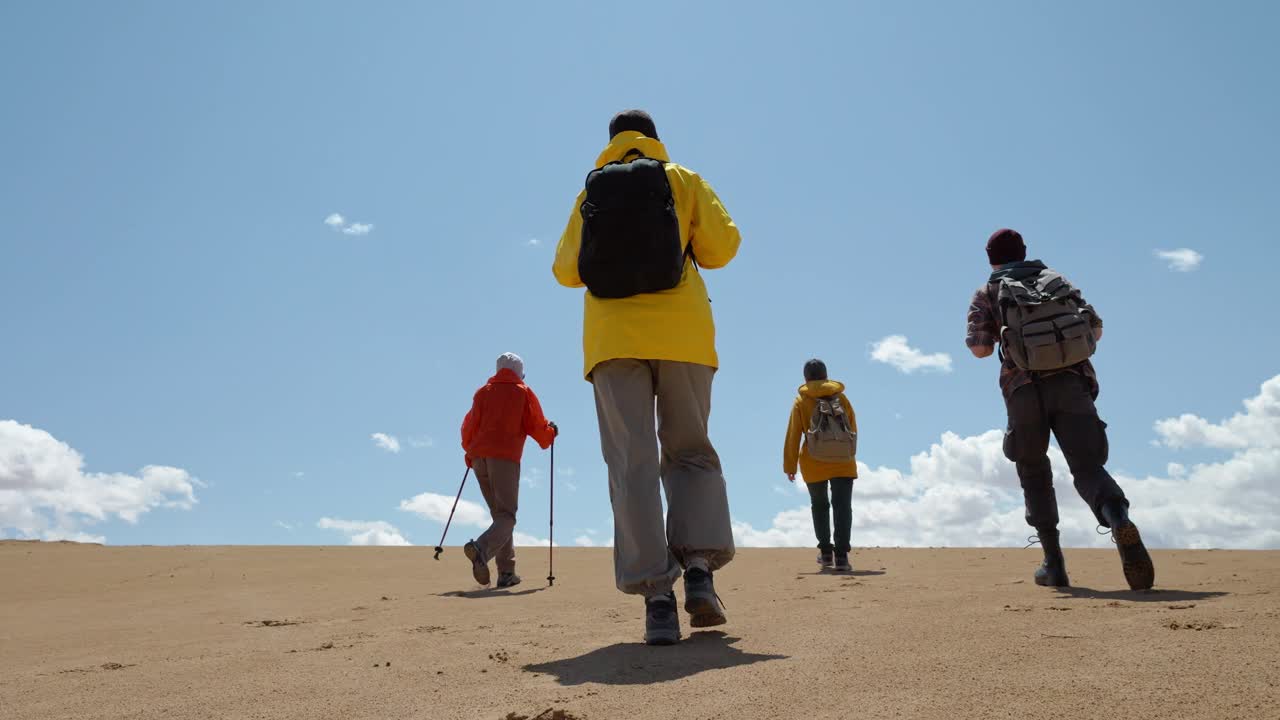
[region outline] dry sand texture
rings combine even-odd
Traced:
[[[1066,554],[1075,588],[1064,593],[1031,584],[1037,550],[857,550],[853,575],[819,574],[810,550],[747,549],[716,578],[731,620],[720,632],[697,632],[676,648],[641,646],[641,601],[615,592],[607,549],[558,550],[555,588],[545,588],[546,551],[521,549],[522,585],[509,591],[477,590],[458,547],[433,563],[429,548],[119,547],[0,542],[0,718],[7,720],[125,718],[288,718],[468,719],[793,718],[1280,718],[1280,552],[1157,551],[1158,592],[1125,592],[1117,558],[1110,551],[1078,550]]]

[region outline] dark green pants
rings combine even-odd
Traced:
[[[850,550],[850,540],[852,520],[851,500],[852,496],[853,478],[834,478],[828,481],[807,483],[807,488],[810,494],[814,527],[819,549],[823,552],[829,552],[833,550],[839,554],[848,554]],[[833,513],[835,524],[835,543],[833,547],[831,532],[831,517]],[[830,488],[830,498],[828,498],[828,484]]]

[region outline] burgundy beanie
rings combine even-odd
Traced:
[[[1001,265],[1013,262],[1026,260],[1026,247],[1022,237],[1017,231],[1005,228],[998,230],[990,236],[985,248],[991,265]]]

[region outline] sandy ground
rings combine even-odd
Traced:
[[[521,549],[523,584],[509,591],[479,590],[458,547],[433,563],[429,548],[271,547],[116,547],[0,542],[0,716],[8,720],[47,718],[476,718],[480,719],[763,718],[1280,718],[1280,552],[1173,551],[1156,553],[1158,592],[1126,592],[1112,551],[1069,550],[1067,563],[1076,587],[1063,593],[1030,582],[1038,550],[856,550],[852,575],[819,574],[810,550],[747,549],[716,577],[731,620],[717,632],[692,633],[677,647],[649,648],[641,645],[641,601],[614,591],[608,549],[558,549],[555,587],[546,588],[546,552]]]

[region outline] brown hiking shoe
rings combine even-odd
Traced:
[[[473,539],[465,544],[463,549],[466,556],[472,563],[473,576],[477,583],[486,586],[490,583],[490,572],[482,551]]]

